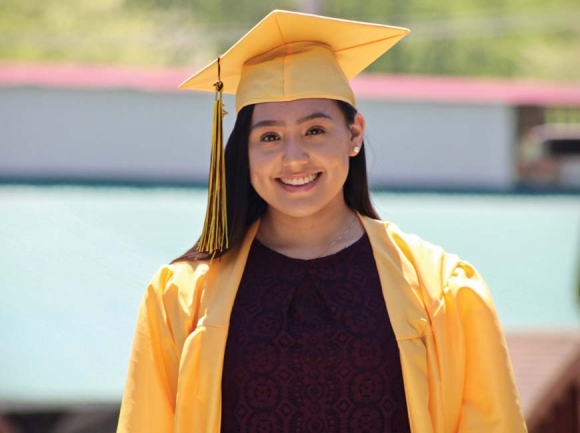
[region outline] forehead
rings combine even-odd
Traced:
[[[287,102],[272,102],[256,104],[253,114],[253,121],[270,120],[274,120],[284,118],[300,118],[315,113],[323,113],[331,117],[341,116],[341,112],[334,100],[326,99],[301,99]]]

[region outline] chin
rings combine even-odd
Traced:
[[[269,210],[270,208],[277,213],[288,217],[299,218],[305,218],[315,216],[326,208],[332,204],[332,200],[321,202],[320,200],[305,202],[306,201],[291,203],[286,202],[284,203],[277,202],[274,200],[270,202],[267,201]]]
[[[321,187],[318,191],[310,191],[305,194],[293,194],[283,191],[271,190],[263,191],[262,195],[258,189],[255,190],[267,204],[270,211],[283,216],[295,218],[304,218],[311,217],[333,208],[340,209],[344,204],[343,188],[339,188],[323,191]]]

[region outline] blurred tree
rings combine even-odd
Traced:
[[[422,74],[517,77],[554,80],[580,81],[580,5],[577,0],[555,0],[547,3],[543,0],[450,0],[443,2],[432,0],[367,0],[360,2],[341,0],[279,0],[275,2],[260,0],[101,0],[97,2],[90,0],[42,0],[0,0],[0,60],[40,60],[78,62],[100,62],[147,65],[183,65],[198,67],[223,52],[259,20],[274,8],[313,11],[340,18],[387,23],[411,28],[413,32],[385,56],[371,66],[370,71]]]

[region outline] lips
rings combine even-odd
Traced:
[[[310,183],[317,179],[319,175],[319,173],[315,173],[310,175],[301,177],[293,177],[291,178],[281,177],[277,179],[282,183],[286,185],[295,186],[302,186]]]

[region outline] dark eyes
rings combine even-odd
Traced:
[[[324,131],[322,128],[316,127],[314,127],[308,130],[306,135],[316,135],[324,133]]]
[[[275,141],[279,139],[279,136],[276,134],[270,133],[266,133],[268,134],[264,134],[261,138],[261,141],[268,142],[270,142]]]
[[[280,140],[280,136],[278,134],[269,132],[271,133],[268,133],[264,134],[260,137],[260,141],[265,142],[273,142],[279,140]],[[325,132],[323,128],[317,127],[312,127],[306,132],[305,136],[310,136],[322,134]]]

